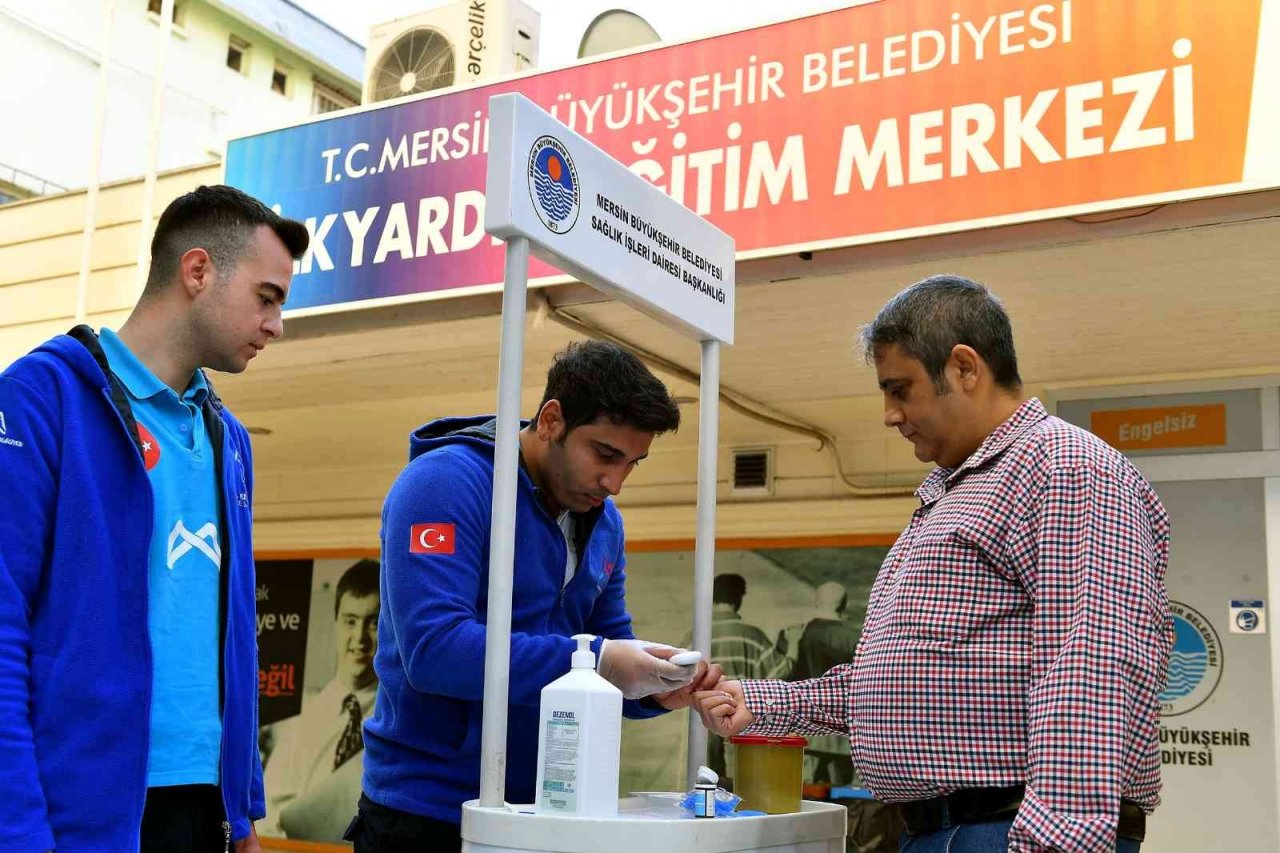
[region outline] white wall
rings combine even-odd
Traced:
[[[98,0],[0,0],[0,141],[0,162],[69,188],[85,186],[88,179],[93,116],[104,24]],[[311,115],[313,65],[285,47],[198,0],[184,0],[183,25],[175,29],[166,63],[166,86],[158,168],[169,169],[220,158],[226,137],[276,127]],[[117,0],[101,178],[104,183],[144,174],[154,66],[161,30],[157,16],[148,14],[146,0]],[[225,67],[228,39],[233,33],[251,44],[247,76]],[[277,60],[291,67],[289,98],[270,90],[271,75]],[[346,83],[320,73],[330,83]]]
[[[1263,479],[1156,483],[1156,487],[1172,518],[1173,539],[1167,583],[1170,600],[1195,608],[1216,633],[1221,675],[1215,689],[1198,689],[1192,698],[1208,693],[1202,704],[1173,704],[1174,715],[1162,716],[1163,802],[1150,821],[1146,849],[1179,853],[1233,849],[1267,853],[1277,850],[1275,736],[1270,684],[1272,669],[1269,636],[1231,633],[1228,616],[1231,599],[1266,600],[1268,589]],[[1211,746],[1204,743],[1205,733],[1233,733],[1224,744]]]

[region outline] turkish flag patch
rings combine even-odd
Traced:
[[[455,527],[453,523],[425,523],[411,526],[410,553],[452,555],[455,551]]]
[[[137,425],[145,469],[150,471],[160,462],[161,453],[159,443],[148,428],[139,422]]]

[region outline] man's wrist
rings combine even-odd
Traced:
[[[771,705],[771,701],[762,687],[769,682],[755,679],[745,680],[740,681],[744,706],[751,715],[752,721],[742,733],[751,733],[758,727],[762,725]]]
[[[770,701],[762,687],[765,682],[755,679],[745,679],[740,681],[745,708],[758,720],[766,713]]]

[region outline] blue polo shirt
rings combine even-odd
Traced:
[[[103,328],[99,340],[112,370],[126,389],[142,442],[143,460],[153,489],[154,505],[148,572],[148,624],[153,660],[153,671],[147,787],[218,783],[221,739],[219,601],[221,561],[220,518],[214,454],[201,412],[210,391],[202,372],[196,370],[181,397],[156,377],[112,331]]]

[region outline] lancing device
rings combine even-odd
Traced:
[[[669,658],[669,662],[679,666],[685,666],[695,664],[702,660],[702,653],[695,650],[683,651],[676,654]]]

